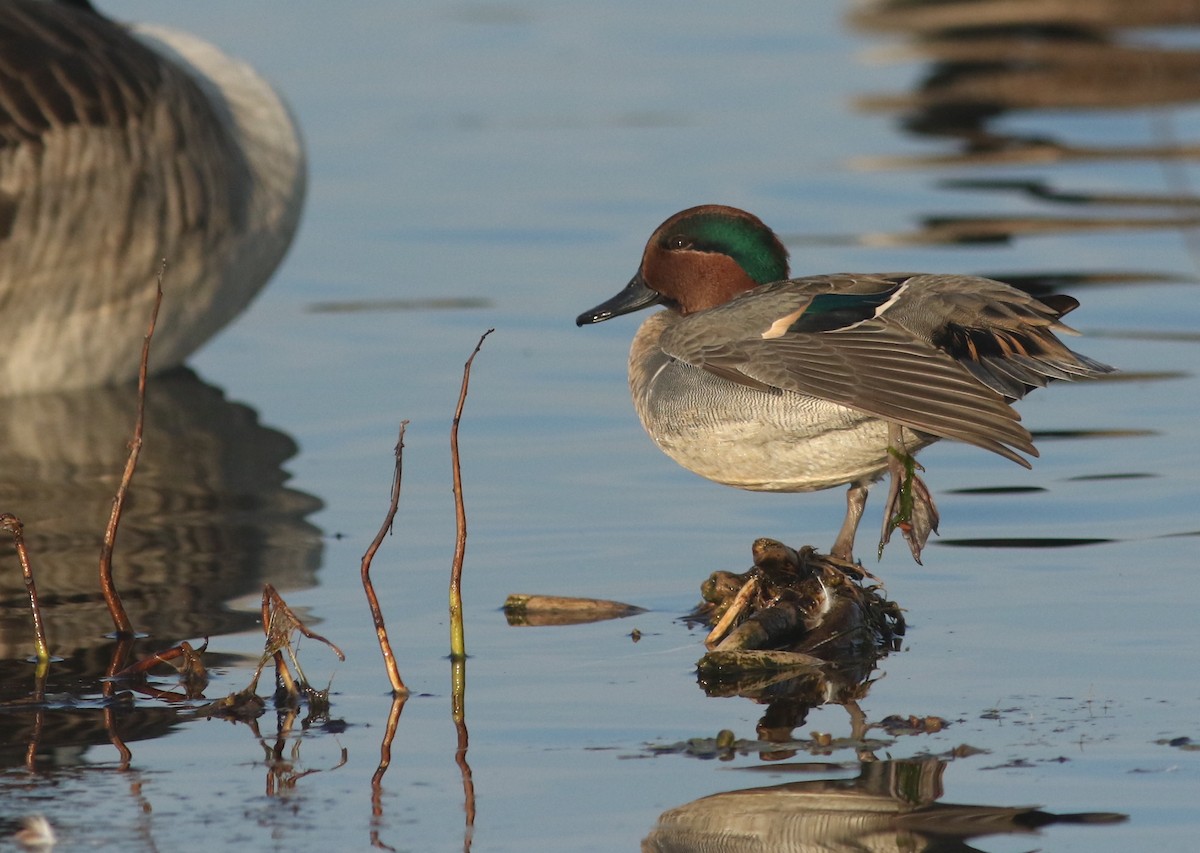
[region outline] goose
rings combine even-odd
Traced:
[[[279,265],[298,227],[306,186],[305,154],[296,121],[282,99],[254,69],[195,36],[160,26],[127,26],[109,19],[86,1],[8,0],[0,4],[0,395],[15,395],[120,383],[136,377],[157,277],[165,260],[164,299],[152,343],[150,369],[156,373],[178,366],[247,306]]]

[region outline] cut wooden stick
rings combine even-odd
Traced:
[[[134,631],[112,578],[112,557],[120,519],[141,450],[145,415],[145,397],[150,346],[163,296],[162,283],[166,265],[164,261],[157,278],[156,295],[148,327],[143,342],[138,378],[137,411],[134,434],[129,446],[130,450],[120,484],[114,499],[109,521],[105,533],[100,556],[99,573],[100,586],[118,637],[132,637]]]
[[[460,393],[451,429],[451,457],[456,515],[456,546],[452,565],[449,595],[449,603],[451,630],[451,660],[462,660],[466,658],[464,628],[462,611],[461,580],[467,533],[465,509],[463,500],[460,461],[458,443],[458,430],[468,389],[471,366],[484,341],[495,329],[488,329],[480,338],[464,367]]]
[[[16,551],[22,570],[24,582],[29,597],[33,623],[37,665],[39,673],[44,671],[48,665],[50,657],[44,624],[34,577],[23,535],[23,523],[14,515],[6,513],[0,515],[0,526],[11,533]]]
[[[385,536],[392,531],[401,491],[402,461],[405,433],[409,421],[405,420],[400,423],[398,440],[394,449],[395,464],[392,483],[390,505],[379,531],[363,556],[361,563],[361,579],[373,619],[380,648],[394,696],[406,696],[409,692],[401,677],[387,632],[382,612],[370,578],[370,570],[373,559]]]

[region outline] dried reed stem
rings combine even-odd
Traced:
[[[466,658],[464,629],[462,612],[461,579],[467,534],[465,509],[463,504],[461,471],[458,444],[458,430],[468,389],[471,366],[485,339],[495,330],[489,328],[480,338],[464,367],[460,393],[451,429],[451,457],[456,515],[456,545],[452,566],[449,593],[449,603],[451,630],[451,660],[462,660]]]
[[[118,490],[114,498],[110,517],[105,533],[99,563],[99,577],[101,590],[114,624],[116,635],[120,637],[132,637],[134,632],[112,579],[112,557],[120,518],[134,473],[142,445],[145,414],[145,397],[150,346],[163,296],[162,283],[166,265],[164,261],[157,278],[156,297],[142,348],[138,378],[137,411],[134,434],[129,446],[130,451]]]
[[[19,518],[9,513],[5,513],[0,516],[0,527],[9,531],[13,538],[16,551],[22,570],[24,582],[29,598],[34,627],[36,656],[39,671],[43,671],[48,666],[50,655],[34,577],[23,537],[23,525]]]
[[[394,519],[397,512],[401,489],[403,448],[408,419],[400,423],[398,440],[394,449],[395,464],[392,483],[390,504],[381,527],[362,558],[361,565],[361,579],[374,623],[378,641],[394,696],[406,696],[409,692],[401,677],[387,632],[382,612],[370,578],[370,570],[373,559],[385,536],[392,531]]]

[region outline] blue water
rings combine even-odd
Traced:
[[[1199,178],[1190,162],[1112,158],[1045,165],[862,169],[862,159],[955,152],[954,142],[906,134],[892,113],[862,108],[864,97],[909,92],[927,71],[919,58],[885,64],[870,52],[905,40],[848,28],[842,4],[661,4],[207,2],[111,2],[113,15],[180,25],[251,61],[285,91],[305,130],[311,166],[310,196],[299,238],[278,276],[254,305],[191,361],[200,381],[258,416],[242,433],[211,425],[227,415],[197,414],[195,430],[223,461],[234,447],[284,437],[247,490],[272,513],[236,517],[256,536],[213,544],[209,560],[246,560],[245,583],[222,586],[245,614],[210,642],[225,657],[206,695],[216,698],[246,685],[262,643],[250,624],[265,579],[348,654],[342,665],[315,642],[301,647],[306,673],[319,685],[332,678],[334,715],[346,728],[288,735],[281,751],[304,776],[284,792],[268,792],[264,746],[247,726],[196,720],[135,744],[127,772],[102,736],[22,770],[24,734],[8,739],[0,819],[44,812],[71,849],[368,849],[372,837],[403,850],[600,850],[636,850],[664,811],[712,793],[791,781],[785,773],[752,773],[757,755],[716,763],[646,749],[728,730],[751,741],[762,707],[744,699],[707,699],[694,682],[702,638],[678,621],[712,569],[746,569],[757,536],[828,547],[845,508],[840,490],[797,496],[749,494],[716,486],[679,469],[643,436],[626,395],[624,361],[637,317],[576,330],[572,319],[629,280],[650,230],[673,211],[700,202],[725,202],[756,212],[786,239],[796,274],[848,270],[927,270],[992,274],[1135,272],[1131,283],[1076,287],[1078,348],[1133,375],[1125,381],[1053,386],[1020,405],[1027,426],[1046,437],[1032,472],[970,447],[940,443],[921,454],[942,513],[941,535],[917,567],[897,540],[874,569],[907,612],[911,631],[861,705],[869,718],[936,714],[952,724],[941,733],[900,738],[878,757],[944,753],[963,743],[988,752],[949,762],[944,779],[946,802],[1129,814],[1121,826],[1055,826],[1038,838],[995,836],[971,842],[985,850],[1188,850],[1197,832],[1198,753],[1155,741],[1200,736],[1195,554],[1200,518],[1197,259],[1182,228],[1050,229],[1002,243],[952,246],[911,240],[925,216],[1180,216],[1187,211],[1107,205],[1075,208],[1010,192],[944,187],[945,178],[1035,178],[1069,192],[1180,194]],[[478,814],[467,834],[450,699],[445,586],[455,537],[447,435],[465,360],[486,329],[495,328],[476,360],[460,436],[469,528],[466,574],[468,752]],[[377,819],[369,797],[391,699],[358,583],[359,560],[386,511],[397,423],[409,418],[400,515],[374,566],[410,699],[402,714]],[[1081,145],[1151,145],[1200,135],[1200,110],[1183,106],[1013,112],[992,127]],[[610,597],[650,609],[629,620],[574,627],[510,629],[498,607],[511,592]],[[1080,547],[954,547],[956,540],[1108,539]],[[106,489],[59,497],[62,514],[104,518]],[[849,734],[846,711],[826,705],[796,730]],[[389,310],[387,300],[469,300],[474,307]],[[139,560],[170,583],[170,544]],[[853,749],[815,759],[848,763],[835,777],[855,776]],[[862,529],[869,550],[881,501],[876,495]],[[274,715],[259,721],[266,747],[274,744]],[[358,303],[359,311],[315,311],[330,301]],[[1174,32],[1170,40],[1196,50],[1195,32]],[[114,458],[122,457],[123,427],[113,425]],[[165,479],[161,494],[174,495],[184,472]],[[1005,486],[1043,491],[963,492]],[[212,466],[247,471],[250,460]]]

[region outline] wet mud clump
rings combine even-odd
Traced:
[[[754,567],[742,574],[725,571],[714,572],[701,586],[702,602],[690,617],[713,627],[706,640],[709,651],[698,664],[702,676],[717,677],[800,666],[869,668],[879,657],[898,649],[906,627],[899,605],[885,597],[878,581],[860,566],[824,555],[807,546],[798,550],[764,537],[752,545]]]

